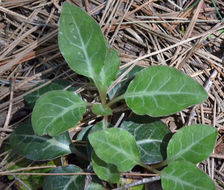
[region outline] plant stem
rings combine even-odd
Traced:
[[[168,165],[168,161],[166,160],[162,162],[154,165],[153,166],[154,169],[161,168],[167,165]]]
[[[106,91],[100,88],[100,87],[96,79],[93,79],[96,86],[98,90],[100,98],[102,104],[105,105],[106,103]]]
[[[223,18],[220,13],[218,9],[214,0],[212,0],[212,2],[218,15],[221,20],[223,20]]]
[[[123,99],[124,99],[124,95],[125,94],[121,95],[111,100],[107,105],[109,107],[113,105],[115,103]]]
[[[107,129],[107,121],[108,117],[106,116],[104,116],[103,123],[103,129]]]
[[[102,105],[105,105],[106,103],[106,93],[99,91],[100,98]]]
[[[151,171],[152,172],[160,175],[161,172],[153,167],[151,166],[149,166],[143,163],[139,163],[139,165],[143,167],[149,171]]]

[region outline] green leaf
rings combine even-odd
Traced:
[[[118,71],[119,71],[120,59],[118,53],[113,49],[109,49],[108,47],[105,62],[105,63],[101,71],[99,76],[97,78],[98,83],[101,90],[105,95],[107,91],[107,90],[112,83],[112,82],[116,80]]]
[[[77,136],[75,140],[80,141],[84,141],[88,140],[88,135],[90,131],[93,126],[92,125],[88,125],[90,126],[87,126],[80,131]]]
[[[143,70],[137,74],[135,78],[130,84],[127,90],[124,95],[127,105],[136,113],[142,115],[147,114],[153,116],[153,117],[169,115],[175,113],[195,104],[198,104],[204,101],[207,97],[207,93],[200,84],[195,81],[190,77],[173,68],[165,66],[152,66]]]
[[[106,188],[104,188],[103,183],[102,179],[101,181],[97,176],[91,176],[91,180],[90,184],[88,180],[88,183],[86,183],[85,189],[90,190],[106,190]]]
[[[124,94],[127,89],[129,84],[136,74],[144,68],[142,67],[141,67],[137,65],[129,72],[128,73],[124,79],[114,87],[111,90],[108,94],[109,98],[112,99],[123,94]],[[123,69],[125,70],[120,71],[118,75],[119,75],[119,76],[123,74],[127,69]]]
[[[97,115],[101,115],[105,116],[108,115],[112,115],[112,110],[108,107],[105,105],[99,104],[97,104],[92,107],[92,112]]]
[[[119,171],[127,171],[131,170],[134,166],[140,163],[140,159],[139,150],[134,138],[130,133],[125,130],[118,128],[110,128],[112,129],[108,129],[101,131],[95,132],[89,135],[89,140],[91,145],[92,145],[95,152],[99,158],[108,163],[109,163],[113,164],[117,166]]]
[[[95,83],[99,75],[104,64],[106,53],[106,45],[104,37],[102,32],[99,26],[96,21],[92,18],[85,12],[79,8],[70,4],[65,2],[62,9],[59,26],[59,37],[58,35],[59,48],[63,56],[68,64],[73,70],[79,74],[92,78]]]
[[[164,190],[211,190],[215,190],[216,189],[213,181],[206,174],[191,163],[182,161],[177,161],[179,162],[174,162],[169,165],[164,169],[162,171],[161,176],[162,182],[162,186]]]
[[[121,128],[125,129],[133,135],[139,148],[142,162],[148,164],[156,163],[162,161],[166,158],[166,151],[167,145],[171,135],[171,133],[169,129],[164,123],[160,121],[156,121],[151,123],[145,124],[141,124],[135,123],[131,121],[125,121],[121,124]]]
[[[84,189],[85,183],[85,176],[83,175],[60,175],[56,176],[49,176],[45,177],[43,185],[43,190],[80,190]],[[50,173],[79,173],[84,171],[80,168],[74,165],[69,165],[65,167],[58,167],[51,171]]]
[[[93,169],[94,171],[100,179],[107,181],[111,183],[115,183],[119,181],[120,177],[120,173],[115,165],[107,163],[102,160],[96,155],[94,151],[92,151],[92,159]]]
[[[63,133],[56,137],[42,136],[38,136],[34,134],[31,124],[26,123],[19,127],[17,127],[10,137],[10,142],[11,146],[15,152],[24,156],[29,159],[37,161],[44,160],[50,160],[56,158],[60,156],[63,156],[71,153],[70,146],[72,142],[69,136],[68,132]]]
[[[211,154],[215,144],[217,136],[217,130],[213,127],[212,127],[200,124],[202,125],[194,125],[182,128],[175,134],[174,135],[169,142],[167,149],[167,161],[169,162],[178,160],[181,161],[187,161],[191,162],[195,164],[204,160]]]
[[[56,136],[70,128],[75,127],[78,122],[82,119],[82,115],[86,112],[85,104],[81,98],[77,95],[71,92],[57,90],[59,91],[51,91],[46,93],[39,98],[36,103],[32,115],[32,121],[34,132],[39,135],[43,135],[48,134],[52,136]]]
[[[101,184],[93,182],[92,182],[87,186],[87,190],[106,190]]]
[[[101,120],[101,121],[95,124],[91,129],[89,133],[89,134],[100,131],[107,128],[111,128],[112,126],[109,122],[105,122],[105,120]]]
[[[33,92],[32,93],[25,96],[24,99],[29,105],[29,106],[34,107],[36,101],[40,96],[49,91],[56,90],[62,90],[71,84],[69,81],[63,80],[57,80],[53,82]],[[70,91],[74,91],[78,88],[72,87],[71,87],[67,90]],[[37,85],[39,86],[42,84]]]

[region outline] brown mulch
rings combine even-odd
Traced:
[[[207,124],[216,127],[219,133],[214,152],[210,157],[199,165],[215,182],[217,189],[224,189],[224,82],[224,24],[221,20],[211,0],[202,0],[195,6],[185,11],[183,10],[193,4],[194,0],[169,0],[165,1],[153,0],[112,0],[108,1],[100,0],[67,0],[83,9],[98,21],[111,46],[118,50],[121,60],[121,70],[136,65],[147,67],[151,65],[167,65],[174,67],[191,76],[206,88],[210,97],[203,103],[166,118],[163,120],[173,132],[177,131],[180,125],[189,125],[195,123]],[[8,144],[8,138],[18,124],[32,112],[24,104],[24,96],[60,78],[72,81],[80,85],[79,92],[85,90],[87,81],[68,68],[58,49],[57,38],[59,18],[63,1],[57,0],[0,0],[0,145],[1,149],[0,156],[0,167],[7,169],[7,164],[13,165],[9,158],[9,151],[4,151],[2,147]],[[224,1],[216,0],[216,5],[221,15],[224,16]],[[6,181],[4,185],[12,185],[15,181]],[[39,83],[43,83],[40,87],[35,87]],[[121,79],[115,81],[119,83]]]

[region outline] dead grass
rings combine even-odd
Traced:
[[[176,68],[191,76],[206,88],[210,97],[202,104],[186,110],[164,119],[165,123],[174,131],[178,130],[177,121],[183,125],[188,125],[194,123],[201,123],[211,125],[217,128],[219,135],[214,152],[210,158],[200,164],[200,168],[207,172],[215,182],[218,190],[224,188],[224,108],[224,70],[223,59],[224,43],[223,24],[210,0],[201,0],[198,5],[186,11],[182,11],[194,2],[193,0],[169,0],[165,1],[153,0],[142,1],[138,0],[86,0],[82,3],[78,0],[66,0],[84,9],[99,22],[101,27],[111,46],[119,52],[122,63],[120,69],[129,68],[115,83],[119,83],[126,74],[136,65],[147,67],[151,65],[168,65]],[[88,85],[86,80],[71,71],[67,66],[58,49],[57,42],[58,23],[61,10],[62,1],[56,0],[0,0],[0,104],[0,145],[7,144],[7,140],[16,125],[31,113],[25,109],[24,96],[47,84],[59,78],[67,79],[80,86],[79,92],[85,90]],[[10,163],[9,152],[1,150],[0,161],[0,166],[6,169]],[[217,0],[216,5],[223,16],[224,13],[224,4],[222,0]],[[46,82],[39,87],[32,88],[42,82]],[[23,112],[18,113],[22,108]]]

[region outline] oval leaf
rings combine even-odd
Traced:
[[[112,115],[112,110],[108,107],[105,105],[99,104],[97,104],[92,107],[92,112],[97,115],[101,115],[105,116],[108,115]]]
[[[24,124],[21,126],[16,128],[15,130],[10,137],[10,143],[13,149],[13,150],[29,159],[37,161],[44,160],[50,160],[60,156],[63,156],[71,153],[70,146],[71,142],[72,143],[70,138],[68,132],[63,133],[56,137],[42,136],[38,136],[34,134],[31,124]]]
[[[193,125],[181,129],[175,134],[173,136],[169,142],[167,149],[167,158],[168,162],[170,162],[176,160],[183,161],[187,161],[191,162],[195,164],[204,160],[211,154],[215,144],[217,136],[217,130],[213,127],[212,127],[205,125]]]
[[[119,181],[120,177],[120,173],[115,165],[106,163],[97,156],[93,150],[92,152],[92,162],[94,171],[100,179],[107,181],[111,183],[115,183]]]
[[[171,136],[171,133],[169,129],[164,123],[160,121],[156,121],[151,123],[145,124],[141,124],[135,123],[131,121],[126,121],[121,124],[121,128],[125,129],[133,135],[139,148],[142,162],[148,164],[156,163],[162,161],[166,158],[166,150],[168,142]]]
[[[106,52],[106,46],[104,37],[100,28],[96,21],[92,18],[85,12],[79,8],[70,4],[65,2],[63,6],[61,15],[60,19],[58,40],[59,44],[59,48],[63,56],[70,67],[76,72],[82,75],[92,78],[95,82],[104,64]]]
[[[134,138],[130,133],[125,130],[117,128],[111,128],[113,129],[108,129],[90,134],[89,137],[90,142],[95,152],[99,158],[108,163],[109,163],[113,164],[117,166],[119,171],[127,171],[131,170],[134,166],[140,163],[140,159],[139,150]]]
[[[46,190],[79,190],[84,189],[85,185],[85,176],[83,175],[59,175],[57,176],[49,176],[45,177],[43,185],[43,189]],[[69,165],[65,167],[58,167],[51,171],[50,173],[79,173],[84,171],[80,168],[74,165]]]
[[[179,161],[178,162],[174,162],[166,167],[166,168],[162,170],[161,175],[162,182],[162,186],[164,190],[211,190],[215,190],[216,189],[213,181],[206,174],[191,163],[187,162]]]
[[[201,103],[207,98],[207,94],[201,85],[188,76],[173,68],[165,66],[151,66],[138,73],[135,78],[130,84],[125,94],[125,99],[128,106],[136,113],[141,115],[146,114],[156,117],[157,116],[164,116],[169,115],[182,110],[192,105]]]
[[[42,135],[48,134],[52,136],[55,136],[73,127],[82,119],[82,115],[84,114],[86,109],[85,104],[81,98],[77,95],[71,92],[57,90],[59,91],[51,91],[46,93],[38,99],[35,105],[32,115],[32,123],[35,134]]]
[[[112,82],[116,80],[118,71],[119,71],[120,59],[118,53],[113,49],[109,49],[108,47],[106,54],[105,64],[104,65],[101,71],[99,76],[97,77],[99,88],[100,86],[101,91],[105,94],[106,94],[107,90],[112,83]]]

